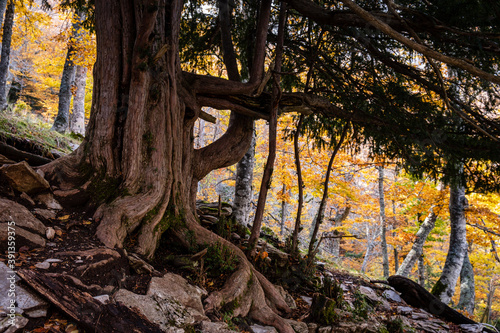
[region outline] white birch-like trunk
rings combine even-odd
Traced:
[[[450,217],[450,242],[447,256],[441,276],[433,288],[432,293],[439,298],[443,303],[448,304],[454,294],[456,285],[460,274],[465,256],[467,252],[466,229],[466,220],[464,210],[466,201],[465,194],[465,188],[460,185],[454,184],[450,186],[450,201],[449,205]]]
[[[70,131],[77,134],[84,135],[85,133],[85,92],[87,73],[87,68],[83,66],[78,65],[76,66],[75,81],[76,91],[73,100],[73,110],[70,119]]]
[[[475,306],[475,286],[473,266],[472,265],[469,258],[468,251],[464,258],[464,260],[460,275],[460,298],[457,307],[466,311],[471,315],[473,315]]]
[[[253,199],[253,188],[252,184],[253,180],[253,173],[255,158],[255,136],[254,134],[250,148],[237,165],[235,189],[235,194],[233,202],[233,215],[237,222],[243,226],[247,227],[250,221],[251,204]]]
[[[396,274],[401,276],[408,277],[412,270],[419,257],[423,254],[423,246],[429,234],[432,230],[434,228],[437,217],[434,211],[434,207],[432,207],[431,211],[422,224],[419,229],[416,235],[416,238],[410,251],[407,255],[397,271]]]
[[[386,220],[385,209],[384,186],[384,170],[383,166],[377,167],[379,174],[378,182],[379,196],[380,219],[381,225],[381,245],[383,261],[383,272],[384,278],[389,278],[389,264],[387,244],[386,235]]]

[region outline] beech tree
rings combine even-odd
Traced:
[[[274,63],[279,10],[268,0],[260,1],[254,17],[255,2],[236,2],[235,24],[230,36],[235,44],[220,42],[227,27],[219,22],[224,11],[211,11],[197,2],[174,0],[95,0],[95,28],[97,40],[97,58],[94,70],[94,90],[91,116],[83,143],[74,153],[42,167],[61,203],[76,205],[88,204],[95,208],[94,221],[98,224],[96,236],[108,247],[123,247],[134,243],[132,250],[150,259],[161,242],[167,247],[173,239],[189,248],[189,238],[201,246],[215,242],[224,243],[239,257],[239,266],[222,290],[213,292],[205,301],[205,309],[209,311],[238,299],[238,306],[232,315],[248,315],[262,323],[275,326],[281,332],[294,332],[281,316],[291,311],[273,285],[254,269],[241,250],[201,226],[194,215],[197,183],[211,171],[238,162],[250,147],[254,118],[269,119],[274,106],[280,112],[296,111],[309,114],[310,121],[321,122],[331,117],[349,121],[360,138],[372,146],[374,152],[409,158],[407,166],[416,172],[434,172],[443,166],[439,161],[443,154],[466,160],[466,171],[463,177],[485,188],[493,186],[490,175],[499,173],[498,139],[500,127],[492,115],[493,108],[479,109],[473,105],[457,110],[452,105],[461,103],[461,94],[451,94],[446,87],[458,84],[470,93],[492,92],[500,81],[497,71],[499,49],[493,36],[498,33],[498,17],[481,3],[474,3],[474,11],[456,5],[454,1],[399,2],[343,1],[318,4],[308,0],[286,0],[289,7],[288,32],[283,51],[282,86],[266,81],[266,63]],[[231,120],[227,130],[217,141],[194,150],[192,133],[195,120],[204,117],[203,106],[232,110]],[[218,55],[224,70],[220,78],[207,73],[199,59]],[[466,120],[462,131],[447,132],[454,124],[449,115],[457,112]],[[443,77],[439,70],[439,63],[450,64],[458,79]],[[308,71],[312,73],[312,87],[304,94],[300,75]],[[239,69],[248,71],[247,80],[237,80],[231,75]],[[251,35],[243,33],[242,25],[252,23],[256,26]],[[408,55],[416,52],[426,57],[416,62]],[[309,55],[318,58],[310,69]],[[189,62],[189,71],[182,70],[184,62]],[[253,52],[235,52],[249,47]],[[439,98],[454,103],[440,103]]]

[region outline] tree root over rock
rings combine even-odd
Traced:
[[[187,222],[187,228],[194,233],[198,244],[201,245],[220,243],[232,250],[239,260],[238,268],[230,277],[222,289],[211,293],[204,301],[204,307],[207,314],[209,314],[224,308],[229,308],[232,316],[248,316],[252,319],[262,324],[272,326],[282,333],[294,333],[293,328],[281,317],[290,314],[291,310],[288,306],[283,298],[273,284],[254,268],[245,255],[237,246],[209,231],[201,226],[193,219],[192,222]]]

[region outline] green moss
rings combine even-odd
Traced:
[[[322,323],[326,324],[327,325],[331,325],[338,321],[339,316],[335,310],[337,307],[336,302],[333,300],[330,301],[332,302],[328,302],[321,312]]]
[[[354,306],[353,313],[357,316],[362,318],[367,319],[369,313],[371,309],[364,295],[358,291],[357,290],[354,294]]]
[[[229,274],[235,271],[239,262],[238,258],[229,247],[221,243],[217,242],[216,243],[209,245],[207,249],[207,253],[205,257],[205,262],[207,270],[208,277],[217,277],[224,274]]]
[[[439,297],[439,295],[440,295],[445,291],[446,287],[441,281],[441,279],[439,279],[433,287],[431,291],[431,295],[432,294]]]

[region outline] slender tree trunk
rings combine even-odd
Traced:
[[[250,147],[242,159],[237,164],[236,174],[235,193],[233,203],[233,215],[238,223],[246,227],[248,227],[250,220],[250,213],[252,209],[251,205],[253,198],[253,173],[255,158],[255,135],[253,135]]]
[[[0,29],[1,29],[3,25],[4,19],[5,14],[8,0],[0,0]]]
[[[295,223],[292,238],[292,242],[291,253],[292,257],[296,257],[298,254],[298,235],[301,229],[301,218],[304,198],[303,191],[304,184],[303,183],[300,158],[299,142],[298,142],[304,116],[300,115],[293,138],[294,152],[294,157],[297,176],[298,196],[298,203]]]
[[[8,95],[7,86],[7,80],[9,73],[10,55],[11,47],[11,43],[13,28],[15,12],[15,4],[13,0],[10,0],[7,6],[5,15],[5,19],[3,29],[3,34],[1,55],[0,64],[0,111],[6,110],[7,106],[7,93]]]
[[[387,244],[386,235],[386,219],[385,210],[384,187],[384,170],[383,166],[377,167],[379,174],[378,182],[379,196],[380,219],[381,225],[381,245],[383,261],[383,270],[384,278],[388,278],[390,274],[389,271],[389,261]]]
[[[441,276],[432,289],[432,293],[436,296],[440,298],[443,303],[448,304],[453,296],[455,289],[462,267],[467,250],[466,233],[466,220],[464,212],[466,200],[465,195],[465,188],[460,185],[454,184],[450,186],[450,201],[449,205],[450,217],[450,242],[447,256]]]
[[[315,219],[314,219],[312,228],[313,230],[309,244],[308,253],[308,263],[310,264],[314,259],[313,253],[317,240],[317,236],[319,228],[323,221],[324,216],[324,212],[326,208],[326,204],[328,197],[328,193],[330,176],[333,163],[336,156],[342,145],[347,133],[349,127],[349,123],[345,124],[340,137],[333,151],[328,164],[325,176],[325,180],[323,186],[323,195]]]
[[[84,14],[75,11],[74,18],[75,22],[73,23],[71,35],[68,44],[68,48],[60,84],[58,109],[58,113],[53,124],[52,129],[60,133],[64,133],[68,130],[69,124],[69,116],[72,94],[72,89],[71,89],[75,79],[76,67],[74,63],[75,52],[75,41],[79,41],[83,35],[81,24],[84,19]]]
[[[416,238],[409,253],[407,255],[399,268],[395,274],[408,277],[418,259],[422,256],[423,252],[423,247],[428,236],[434,227],[437,217],[433,207],[432,206],[431,211],[422,224],[419,229],[416,235]]]
[[[398,246],[394,246],[393,248],[394,260],[395,272],[398,272],[399,268],[399,259]],[[396,225],[396,207],[395,202],[396,201],[392,200],[392,209],[394,222]],[[395,232],[393,232],[392,234],[393,238],[395,236]],[[395,175],[395,181],[397,180]]]
[[[459,302],[457,306],[458,309],[462,309],[466,311],[471,315],[473,315],[475,306],[475,289],[474,272],[473,267],[470,261],[468,250],[465,256],[462,268],[460,274],[460,297]]]
[[[288,214],[288,204],[284,198],[285,196],[285,194],[288,190],[285,183],[284,182],[282,186],[283,198],[281,204],[281,210],[280,229],[280,236],[283,236],[284,234],[285,228],[285,224]]]
[[[343,213],[340,213],[340,209],[336,214],[336,215],[333,220],[333,227],[337,227],[341,226],[343,221],[347,218],[350,212],[351,206],[347,205]],[[340,262],[340,244],[341,238],[333,238],[332,241],[332,254],[336,262]],[[339,234],[336,230],[333,234],[338,236]]]
[[[362,273],[366,273],[366,270],[369,262],[373,254],[373,251],[375,247],[375,242],[374,240],[370,238],[370,233],[369,235],[370,229],[368,225],[366,226],[367,234],[367,247],[363,261],[360,271],[361,270]]]
[[[278,114],[278,107],[281,96],[280,79],[280,75],[276,73],[273,88],[269,124],[269,151],[267,160],[262,179],[255,216],[248,245],[248,251],[252,252],[255,247],[260,234],[264,210],[268,191],[270,187],[271,177],[273,172],[276,153],[277,118]],[[282,2],[279,19],[278,41],[276,47],[275,64],[274,68],[277,73],[281,72],[283,47],[285,35],[286,18],[287,16],[286,3]]]
[[[425,287],[426,275],[425,267],[424,258],[423,254],[419,256],[418,261],[418,268],[419,284],[423,287]]]
[[[87,76],[87,68],[83,66],[78,65],[76,66],[75,81],[76,90],[73,102],[73,110],[70,119],[70,131],[77,134],[84,135],[85,133],[85,91]]]
[[[495,281],[495,277],[491,277],[489,284],[489,287],[487,299],[485,311],[484,311],[482,316],[481,317],[480,322],[485,323],[490,323],[491,319],[492,304],[496,288]]]

